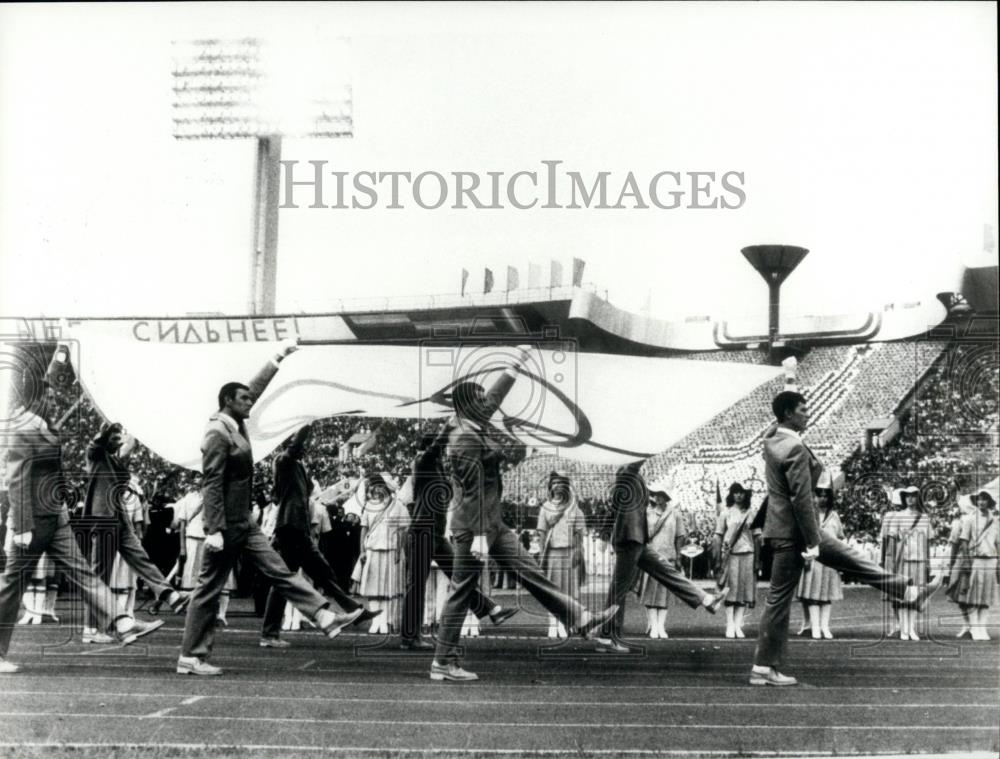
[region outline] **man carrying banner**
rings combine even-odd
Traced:
[[[451,578],[454,562],[454,555],[446,534],[446,517],[452,490],[442,469],[441,454],[448,439],[447,427],[441,434],[425,433],[421,438],[408,484],[412,494],[411,521],[405,544],[406,566],[406,585],[401,617],[401,648],[407,650],[434,650],[434,645],[420,638],[421,621],[423,614],[426,585],[433,560],[447,577]],[[475,587],[471,590],[470,609],[480,620],[488,616],[497,626],[517,613],[517,608],[504,609]]]
[[[127,462],[136,442],[124,429],[120,423],[114,422],[103,426],[99,434],[91,441],[86,453],[89,476],[84,503],[84,515],[91,528],[92,553],[91,561],[95,571],[104,583],[110,584],[116,554],[147,583],[161,602],[165,602],[178,614],[182,612],[188,599],[172,588],[157,566],[151,561],[126,511],[126,501],[133,494],[130,487],[130,474]],[[85,616],[84,643],[112,643],[111,637],[94,629]]]
[[[312,536],[310,496],[314,485],[302,460],[312,429],[311,425],[305,425],[294,434],[286,449],[275,458],[273,465],[273,497],[278,506],[273,540],[274,546],[289,569],[294,572],[300,568],[327,595],[333,598],[342,609],[349,613],[362,610],[354,623],[360,623],[374,618],[379,612],[368,611],[346,593],[337,582],[335,574]],[[285,648],[291,645],[279,637],[285,609],[285,598],[275,587],[271,587],[267,597],[260,642],[260,647]]]
[[[791,686],[797,684],[796,678],[779,673],[787,645],[790,609],[801,574],[807,562],[817,560],[835,570],[848,573],[917,609],[941,586],[940,576],[920,589],[903,576],[889,572],[828,533],[820,531],[814,499],[814,491],[823,471],[822,465],[802,440],[809,416],[806,400],[799,392],[784,390],[773,399],[772,410],[777,422],[764,436],[765,475],[768,491],[768,500],[763,533],[773,552],[770,586],[759,629],[759,634],[750,680],[751,685]]]
[[[8,524],[11,535],[5,570],[0,579],[0,673],[14,673],[19,667],[6,660],[14,625],[26,582],[42,554],[46,553],[76,587],[99,627],[105,629],[122,645],[127,645],[162,626],[162,621],[146,624],[136,621],[117,606],[113,595],[85,560],[70,529],[66,500],[70,491],[63,472],[61,440],[49,421],[56,395],[46,379],[26,371],[22,377],[21,397],[25,399],[21,412],[9,424],[12,431],[7,449],[10,508]]]
[[[362,606],[347,614],[336,614],[330,610],[327,600],[286,566],[251,517],[253,470],[253,455],[244,423],[254,402],[277,372],[279,362],[297,348],[293,343],[272,359],[247,386],[236,382],[227,383],[218,391],[219,411],[210,418],[202,444],[202,485],[205,538],[203,563],[198,585],[192,595],[187,615],[181,653],[176,667],[177,674],[222,675],[222,670],[206,661],[212,650],[219,596],[241,551],[285,598],[309,618],[329,637],[335,637],[343,627],[357,619],[363,612]]]
[[[522,547],[515,534],[501,519],[502,465],[503,451],[490,420],[516,379],[519,368],[529,357],[523,350],[519,362],[509,367],[488,392],[478,383],[468,381],[457,384],[451,391],[457,420],[448,437],[446,456],[451,472],[453,494],[448,514],[448,527],[455,556],[451,589],[442,614],[436,654],[431,666],[430,679],[438,681],[477,681],[478,676],[459,667],[458,645],[461,629],[487,557],[492,557],[501,569],[513,572],[528,591],[573,633],[584,635],[614,617],[617,607],[612,606],[595,615],[561,592],[545,577],[537,563]]]

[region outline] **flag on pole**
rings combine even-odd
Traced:
[[[494,279],[492,270],[486,267],[484,278],[484,294],[491,292],[493,288],[494,283]]]
[[[465,294],[466,288],[469,275],[469,271],[463,267],[461,278],[461,294],[464,298]]]
[[[563,275],[561,262],[560,262],[552,258],[550,269],[550,287],[554,288],[558,287],[562,287],[562,277]]]
[[[579,258],[573,257],[573,277],[572,282],[574,287],[582,287],[583,275],[585,266],[585,262]]]
[[[542,274],[541,267],[534,263],[529,263],[528,268],[528,289],[537,289],[541,287],[541,278]]]
[[[507,292],[517,289],[519,285],[519,272],[515,267],[507,266]]]

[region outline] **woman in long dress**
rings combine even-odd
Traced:
[[[537,525],[539,542],[542,547],[541,566],[546,575],[563,593],[576,600],[580,597],[580,580],[578,568],[583,557],[583,539],[586,529],[585,517],[579,507],[568,476],[564,473],[554,471],[549,474],[548,485],[549,498],[541,505]],[[550,613],[548,638],[567,638],[567,629]]]
[[[841,580],[839,573],[817,561],[812,561],[802,573],[797,591],[797,597],[806,606],[813,639],[825,638],[830,640],[834,637],[830,629],[830,620],[833,602],[843,600]],[[840,540],[845,540],[843,525],[835,509],[835,496],[832,486],[832,478],[828,472],[824,472],[817,484],[815,492],[816,502],[819,514],[820,529]]]
[[[387,613],[380,614],[373,619],[369,632],[376,634],[389,634],[390,620],[396,620],[400,617],[397,608],[403,585],[402,575],[404,571],[402,546],[405,533],[409,527],[410,515],[404,504],[393,496],[389,482],[383,475],[373,474],[368,477],[366,483],[366,503],[361,519],[361,553],[358,560],[362,565],[360,580],[360,593],[371,600],[369,607],[373,612],[384,608]]]
[[[109,586],[119,599],[119,604],[130,617],[134,615],[138,575],[123,558],[121,554],[117,553],[114,559]],[[141,541],[145,532],[145,513],[142,498],[142,489],[137,477],[132,474],[129,484],[129,490],[122,503],[126,516],[137,536]]]

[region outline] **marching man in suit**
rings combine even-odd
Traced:
[[[651,498],[651,491],[667,496],[665,485],[660,483],[647,486],[639,471],[644,461],[640,460],[619,468],[611,494],[610,506],[615,519],[610,541],[615,549],[615,564],[609,588],[607,604],[618,611],[602,628],[601,636],[596,639],[598,651],[610,653],[627,653],[631,650],[620,641],[625,612],[625,599],[641,571],[646,573],[650,580],[658,582],[690,607],[695,608],[702,606],[714,615],[726,596],[726,588],[714,595],[704,592],[685,576],[682,570],[666,561],[648,545],[649,531],[646,510]]]
[[[764,437],[765,478],[768,490],[768,501],[763,536],[773,551],[771,578],[765,608],[761,619],[750,685],[796,686],[796,679],[779,673],[787,646],[790,609],[801,574],[807,562],[817,560],[835,570],[850,573],[866,583],[918,609],[940,587],[941,579],[937,578],[922,588],[911,585],[907,578],[887,571],[831,535],[819,529],[814,492],[824,467],[800,438],[807,426],[809,415],[805,397],[797,392],[785,389],[773,399],[772,408],[777,423]]]
[[[454,553],[446,535],[446,517],[451,495],[450,485],[442,468],[442,457],[449,434],[446,429],[441,434],[425,433],[421,438],[408,484],[412,495],[411,515],[412,519],[404,547],[406,559],[406,584],[401,616],[401,648],[405,650],[428,651],[434,650],[434,645],[420,637],[427,582],[433,560],[448,578],[453,571]],[[469,608],[480,619],[488,616],[496,626],[518,613],[518,608],[502,608],[477,588],[472,588]]]
[[[221,669],[206,662],[213,646],[219,597],[241,551],[284,597],[309,618],[329,637],[335,637],[344,626],[355,621],[365,610],[360,606],[345,615],[332,612],[326,599],[285,565],[251,516],[253,473],[253,455],[244,422],[249,416],[252,405],[278,371],[278,363],[297,348],[293,343],[274,357],[247,386],[237,382],[225,383],[218,393],[219,411],[209,419],[202,445],[202,486],[205,539],[202,569],[188,609],[181,651],[176,670],[178,674],[222,675]]]
[[[460,382],[451,391],[457,421],[449,434],[445,453],[451,476],[453,494],[447,517],[447,526],[454,553],[450,592],[441,617],[441,625],[434,659],[431,666],[430,679],[437,681],[474,681],[479,677],[459,666],[459,639],[463,623],[472,604],[486,558],[493,558],[501,570],[513,572],[525,589],[572,632],[584,636],[610,619],[618,609],[613,606],[593,615],[577,601],[562,593],[544,574],[535,559],[523,548],[515,533],[501,521],[502,467],[504,457],[502,445],[490,421],[511,388],[529,354],[522,352],[519,363],[510,366],[488,391],[473,381]]]
[[[366,610],[343,590],[337,582],[336,576],[312,535],[310,497],[313,491],[313,484],[303,460],[306,447],[312,431],[311,425],[305,425],[294,434],[285,450],[276,457],[273,463],[273,494],[278,506],[273,540],[274,546],[289,569],[296,572],[299,568],[345,611],[351,614],[361,608],[361,615],[354,621],[360,623],[374,618],[379,613]],[[279,637],[286,604],[284,596],[273,587],[268,592],[259,646],[266,648],[287,648],[290,644]]]
[[[85,560],[71,531],[66,500],[69,490],[62,464],[62,444],[59,434],[50,421],[56,399],[54,390],[43,376],[28,371],[20,378],[23,406],[10,425],[12,433],[7,450],[7,472],[11,505],[7,526],[11,533],[5,569],[0,578],[0,674],[17,672],[18,667],[6,659],[18,610],[27,581],[43,553],[47,554],[80,593],[95,624],[121,645],[127,645],[163,626],[163,620],[146,623],[136,621],[117,605],[110,590]]]

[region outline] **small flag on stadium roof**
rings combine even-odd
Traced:
[[[507,292],[517,289],[519,285],[519,272],[515,267],[507,266]]]
[[[563,270],[561,262],[553,259],[550,266],[550,287],[562,287],[562,282]]]
[[[528,289],[536,289],[541,287],[541,278],[542,274],[541,267],[534,263],[529,263],[528,268]]]

